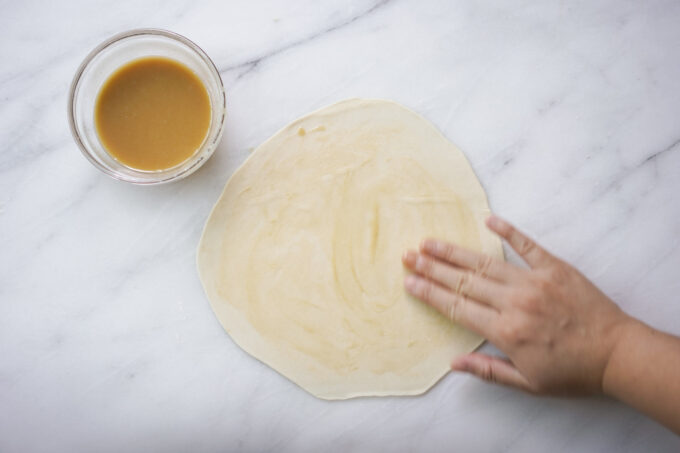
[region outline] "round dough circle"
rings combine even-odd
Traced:
[[[352,99],[324,108],[291,123],[258,147],[227,183],[208,220],[199,245],[197,260],[200,278],[213,309],[224,328],[242,348],[316,396],[327,400],[364,396],[421,394],[447,373],[452,357],[475,349],[484,339],[445,319],[428,306],[408,296],[403,289],[404,270],[399,257],[406,248],[415,248],[424,237],[442,238],[502,259],[501,241],[483,226],[489,211],[485,194],[462,152],[440,134],[428,121],[402,106],[390,101]]]

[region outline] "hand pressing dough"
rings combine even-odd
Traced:
[[[227,183],[206,224],[198,249],[198,267],[201,280],[218,319],[237,345],[319,398],[336,399],[375,395],[411,395],[425,392],[448,371],[451,358],[475,349],[484,339],[447,320],[428,306],[408,296],[402,287],[405,273],[400,260],[403,250],[416,247],[424,237],[438,237],[501,258],[501,242],[483,226],[489,211],[485,194],[462,152],[440,134],[427,120],[394,102],[358,99],[341,102],[294,121],[257,148]]]

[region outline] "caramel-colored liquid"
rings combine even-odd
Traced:
[[[148,57],[130,62],[114,72],[103,85],[98,95],[95,108],[95,123],[99,138],[108,153],[124,165],[137,169],[150,171],[171,168],[190,158],[203,143],[211,123],[211,109],[209,95],[202,81],[186,66],[176,61],[161,57]]]

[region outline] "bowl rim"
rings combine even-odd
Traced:
[[[75,117],[75,98],[83,73],[95,57],[107,48],[119,41],[136,36],[147,35],[161,36],[179,41],[193,51],[204,61],[219,83],[219,89],[221,96],[221,116],[218,120],[219,125],[217,133],[211,143],[206,140],[202,146],[216,145],[222,136],[226,114],[226,96],[223,82],[219,71],[214,63],[203,49],[191,40],[180,34],[168,30],[156,28],[137,28],[116,34],[105,40],[90,51],[80,64],[74,76],[70,86],[68,97],[67,115],[71,134],[81,152],[91,164],[101,171],[114,179],[138,185],[156,185],[171,182],[186,177],[198,169],[215,151],[215,146],[210,153],[198,159],[182,171],[164,179],[152,180],[145,180],[131,179],[104,166],[94,158],[83,142],[76,126]],[[133,170],[142,172],[141,170],[133,169]]]

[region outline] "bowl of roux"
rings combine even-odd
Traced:
[[[193,42],[176,33],[155,29],[138,29],[116,35],[96,47],[85,59],[78,69],[71,85],[68,109],[68,117],[73,137],[85,157],[98,169],[116,179],[137,184],[160,184],[180,179],[196,171],[214,152],[222,136],[226,107],[224,87],[217,68],[204,51]]]

